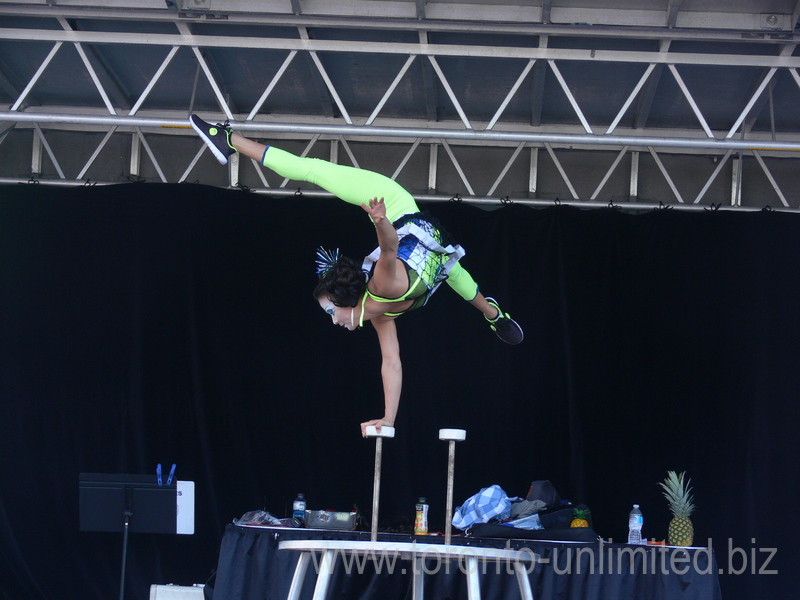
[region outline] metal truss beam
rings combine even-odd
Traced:
[[[763,159],[761,150],[753,146],[753,140],[733,139],[684,139],[682,145],[694,144],[696,150],[715,150],[724,154],[703,188],[692,203],[685,199],[654,146],[670,148],[675,139],[620,136],[599,136],[576,134],[538,135],[466,130],[428,130],[348,126],[332,126],[325,128],[300,124],[256,123],[249,121],[236,123],[235,127],[251,132],[280,133],[294,136],[311,136],[302,155],[306,156],[323,135],[332,136],[330,159],[337,163],[339,144],[348,152],[351,164],[358,166],[357,158],[351,150],[346,135],[356,139],[368,139],[377,134],[404,144],[412,141],[411,147],[392,177],[397,176],[421,142],[426,140],[430,148],[429,175],[429,189],[436,189],[438,167],[435,148],[439,145],[443,147],[468,193],[463,199],[471,203],[502,203],[510,200],[492,198],[512,165],[526,146],[532,146],[531,191],[535,194],[538,146],[544,147],[568,190],[571,201],[582,206],[595,206],[601,190],[626,155],[631,154],[631,202],[615,205],[633,210],[651,210],[653,205],[637,202],[635,196],[638,183],[638,157],[641,147],[649,153],[671,190],[678,207],[689,209],[696,206],[704,206],[700,202],[730,156],[736,151],[731,192],[734,206],[747,210],[754,208],[741,206],[741,164],[744,150],[752,154],[767,178],[780,204],[779,210],[800,211],[785,195]],[[35,130],[32,164],[32,177],[39,181],[41,173],[42,149],[46,151],[57,171],[63,185],[84,185],[82,178],[113,134],[131,136],[131,176],[140,176],[141,147],[147,154],[161,182],[169,182],[145,134],[145,130],[151,133],[167,126],[173,134],[184,131],[194,139],[194,135],[182,119],[157,119],[142,117],[59,115],[0,113],[0,121],[31,122]],[[111,127],[75,180],[68,180],[46,138],[40,124],[47,121],[48,116],[74,124],[81,121]],[[487,192],[476,191],[470,183],[453,147],[448,140],[477,142],[484,146],[481,137],[490,137],[495,142],[516,142],[516,148]],[[563,150],[591,146],[590,142],[599,142],[601,146],[623,145],[616,158],[589,198],[581,198],[573,185],[568,172],[555,150],[555,143]],[[800,139],[794,142],[778,142],[766,141],[760,145],[773,150],[800,150]],[[239,164],[236,160],[229,168],[229,187],[239,186]],[[279,193],[269,186],[260,166],[252,162],[264,187],[256,191],[268,194]],[[183,181],[189,176],[206,148],[202,146],[178,181]],[[450,196],[432,193],[427,195],[415,195],[421,200],[440,201]],[[532,199],[512,200],[533,206],[549,205],[549,201]],[[278,187],[285,194],[288,180],[284,180]],[[0,182],[23,182],[25,180],[4,178]],[[305,194],[316,195],[310,190],[298,190]],[[585,173],[576,173],[577,177],[585,180]],[[490,169],[498,165],[486,165]]]
[[[800,68],[800,56],[698,53],[598,50],[540,47],[489,46],[424,43],[370,42],[328,40],[222,36],[189,34],[149,34],[113,32],[66,31],[38,29],[0,28],[0,40],[23,41],[48,41],[58,43],[68,43],[179,46],[215,48],[269,49],[291,51],[324,52],[343,52],[377,54],[421,54],[433,57],[509,58],[597,62],[652,63],[659,64],[783,68]]]
[[[607,147],[637,146],[695,150],[702,149],[723,153],[729,150],[755,150],[778,152],[800,150],[800,136],[790,136],[797,139],[789,141],[771,140],[767,135],[763,138],[739,139],[654,137],[645,135],[602,135],[559,133],[539,133],[515,131],[432,128],[377,127],[373,126],[271,122],[260,122],[244,120],[232,121],[232,126],[241,132],[293,134],[302,137],[320,134],[325,135],[380,139],[404,138],[443,139],[492,144],[497,142],[553,144],[566,146]],[[41,123],[110,127],[149,128],[157,130],[163,128],[188,128],[187,120],[176,118],[135,117],[57,113],[12,112],[0,112],[0,122]]]
[[[463,3],[424,3],[426,8],[422,17],[417,10],[418,0],[409,1],[405,10],[392,12],[390,8],[404,3],[381,0],[360,3],[365,7],[370,4],[375,10],[363,11],[357,15],[336,9],[342,4],[328,1],[301,8],[298,0],[292,0],[292,6],[298,9],[287,11],[286,1],[254,0],[250,3],[236,1],[238,6],[227,11],[220,9],[226,2],[215,0],[216,10],[176,12],[168,10],[148,10],[140,0],[130,0],[127,6],[123,0],[106,7],[92,6],[76,7],[59,4],[55,6],[0,5],[0,15],[129,20],[133,21],[220,20],[233,24],[264,24],[288,26],[364,28],[369,29],[447,31],[533,35],[630,38],[663,38],[705,41],[750,41],[783,43],[787,32],[791,33],[799,19],[800,2],[791,15],[777,15],[774,24],[767,23],[770,14],[724,13],[725,19],[720,19],[721,13],[676,11],[669,7],[663,11],[609,10],[589,10],[583,8],[570,11],[553,7],[551,0],[543,0],[540,8],[533,6],[521,11],[510,2],[501,4],[489,3],[478,13],[479,5]],[[164,7],[159,0],[151,8]]]

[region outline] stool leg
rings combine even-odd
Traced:
[[[377,436],[376,443],[374,477],[372,514],[371,535],[371,541],[377,541],[378,516],[380,487],[382,453],[382,443],[383,439]]]

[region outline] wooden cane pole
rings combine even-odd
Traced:
[[[455,442],[465,440],[466,434],[466,430],[454,429],[440,429],[439,434],[439,439],[449,441],[448,460],[448,468],[447,487],[446,508],[445,545],[451,544],[452,532],[453,498],[454,474],[455,448]]]
[[[371,541],[377,541],[377,535],[379,508],[380,487],[383,437],[390,438],[394,437],[394,427],[382,426],[379,432],[375,426],[368,426],[366,429],[366,437],[375,438],[375,459],[373,489],[372,519],[371,528]]]

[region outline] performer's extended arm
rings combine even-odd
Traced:
[[[374,293],[388,298],[397,297],[405,293],[408,287],[408,277],[402,263],[397,257],[399,242],[397,231],[392,224],[386,217],[386,208],[383,199],[372,198],[368,204],[362,204],[362,208],[370,215],[375,226],[378,242],[381,252],[379,259],[376,263],[371,281],[370,290]]]

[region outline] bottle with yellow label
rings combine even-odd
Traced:
[[[418,502],[416,505],[416,515],[414,529],[414,535],[428,535],[428,512],[429,506],[426,502],[426,497],[420,497]]]

